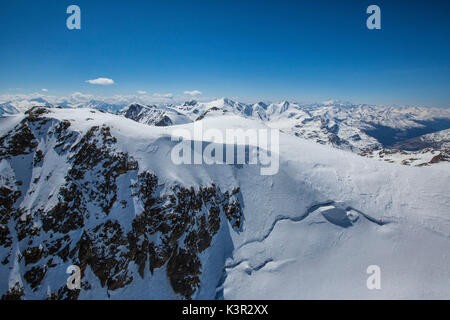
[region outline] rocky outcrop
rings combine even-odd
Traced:
[[[150,125],[157,126],[169,126],[174,124],[171,119],[167,114],[168,111],[160,109],[155,106],[146,106],[138,104],[131,104],[119,113],[125,117],[138,122]],[[172,111],[173,114],[176,111]]]
[[[201,254],[210,248],[214,236],[219,232],[223,219],[227,220],[233,229],[238,231],[242,228],[243,218],[239,187],[224,192],[214,184],[195,188],[176,184],[165,187],[163,192],[158,177],[152,171],[140,169],[139,162],[131,156],[117,148],[117,141],[108,126],[93,126],[83,133],[71,130],[71,120],[56,120],[45,115],[49,111],[44,108],[34,108],[27,113],[27,117],[9,133],[0,139],[0,156],[2,161],[13,161],[18,155],[30,155],[25,157],[32,172],[48,164],[47,153],[51,149],[64,159],[64,165],[57,163],[50,165],[56,168],[67,168],[63,179],[56,192],[39,189],[39,182],[53,179],[52,174],[32,179],[28,185],[21,185],[16,177],[2,173],[0,189],[0,258],[5,268],[1,269],[2,277],[7,277],[4,270],[9,270],[14,262],[18,263],[21,277],[27,285],[18,284],[1,293],[4,299],[25,298],[30,294],[40,294],[42,299],[78,299],[81,290],[91,290],[93,285],[85,276],[88,267],[103,287],[111,291],[128,286],[139,278],[144,281],[158,269],[163,269],[173,290],[180,298],[190,299],[201,285],[200,275],[207,265],[202,265]],[[69,290],[64,282],[56,288],[43,289],[42,284],[59,266],[72,264],[81,268],[82,289]],[[38,191],[41,198],[45,195],[46,201],[26,205],[23,195]],[[135,214],[131,221],[119,217],[128,215],[132,204]],[[137,266],[137,272],[133,272],[133,266]]]

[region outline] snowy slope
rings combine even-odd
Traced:
[[[1,201],[3,214],[0,250],[0,294],[20,292],[28,299],[59,298],[125,298],[158,299],[189,298],[224,299],[281,298],[450,298],[450,254],[450,170],[446,167],[410,167],[381,162],[282,133],[280,137],[280,171],[274,176],[261,176],[259,165],[174,165],[169,154],[175,142],[170,139],[172,131],[182,128],[193,131],[195,123],[164,127],[148,126],[123,117],[88,109],[36,109],[25,118],[11,117],[1,123],[3,134],[16,126],[2,141],[0,171],[3,196],[14,201]],[[267,128],[265,122],[240,115],[222,114],[199,119],[205,129],[214,128],[224,132],[228,128]],[[75,294],[65,289],[66,269],[71,263],[83,266],[83,289]],[[366,286],[368,265],[378,265],[381,269],[381,290],[369,290]],[[152,214],[163,219],[153,221]],[[273,108],[273,115],[281,109]],[[70,194],[80,194],[80,199]]]

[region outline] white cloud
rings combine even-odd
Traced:
[[[147,92],[143,90],[138,90],[137,93],[143,95],[147,94]]]
[[[198,90],[194,90],[192,91],[184,91],[184,94],[187,95],[194,96],[201,95],[202,93],[202,92]]]
[[[86,82],[91,84],[106,85],[110,85],[114,84],[114,80],[107,78],[96,78],[98,79],[86,80]]]
[[[75,92],[71,94],[70,98],[71,100],[82,101],[87,101],[93,98],[93,96],[88,94],[84,94],[80,92]]]
[[[155,93],[152,95],[155,97],[163,98],[167,98],[171,99],[173,96],[173,94],[169,93],[165,94]]]
[[[48,89],[44,88],[41,90],[44,92],[48,92]]]

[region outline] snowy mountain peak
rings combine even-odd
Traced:
[[[191,100],[189,101],[185,101],[182,106],[192,106],[190,107],[197,105],[198,102],[195,100]]]
[[[267,104],[261,101],[253,105],[255,109],[257,107],[264,109],[265,110],[266,110],[268,106]]]
[[[141,112],[145,109],[149,109],[149,107],[141,104],[135,103],[134,103],[127,106],[123,109],[122,108],[121,113],[123,113],[125,117],[129,118],[133,118],[135,117]]]

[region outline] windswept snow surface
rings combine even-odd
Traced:
[[[202,284],[194,298],[213,299],[389,299],[393,298],[450,299],[450,170],[446,167],[409,167],[365,158],[351,152],[322,145],[280,132],[279,172],[271,176],[260,176],[260,165],[174,165],[169,154],[176,142],[171,141],[171,131],[182,128],[193,131],[194,123],[165,127],[153,127],[118,116],[87,109],[50,109],[48,117],[71,121],[71,130],[83,132],[96,125],[110,126],[112,136],[117,138],[117,148],[135,158],[142,170],[150,170],[156,174],[163,186],[173,185],[198,186],[214,183],[224,191],[239,185],[242,196],[241,202],[244,218],[241,230],[236,232],[224,221],[210,253],[204,257]],[[159,272],[152,275],[147,270],[144,280],[112,293],[108,298],[177,298]],[[228,128],[268,128],[264,122],[236,115],[222,115],[199,119],[205,129],[214,128],[224,132]],[[366,285],[368,277],[367,268],[372,265],[379,266],[381,273],[381,289],[370,290]],[[0,274],[3,287],[11,277],[17,277],[17,267],[10,270],[3,267]],[[26,195],[22,205],[29,207],[46,204],[40,197]],[[51,165],[64,171],[66,164],[56,153],[48,154]],[[107,298],[104,290],[98,289],[79,297],[84,298]],[[18,165],[11,168],[2,160],[2,175],[17,169]],[[270,114],[279,114],[281,105]],[[49,188],[43,185],[36,188]]]

